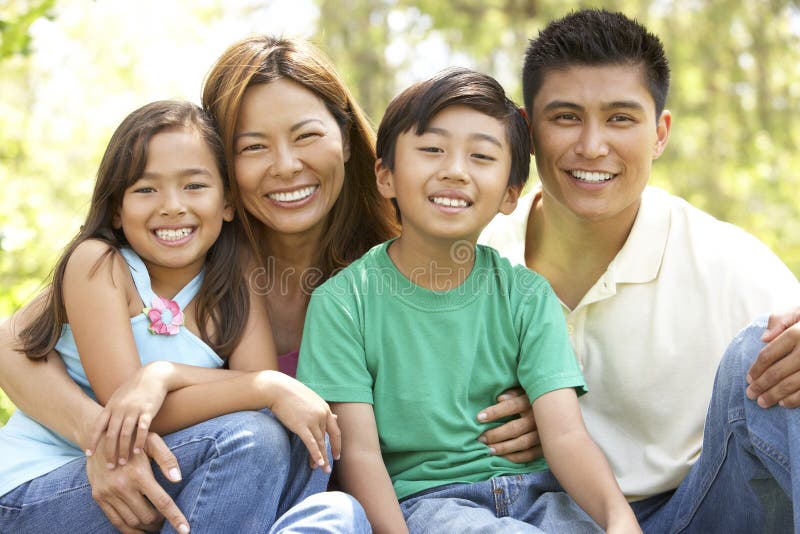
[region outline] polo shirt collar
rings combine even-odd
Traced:
[[[667,243],[670,225],[670,212],[668,204],[663,201],[664,192],[655,188],[647,187],[643,193],[640,207],[628,238],[620,251],[610,264],[607,273],[615,284],[624,283],[646,283],[655,279],[658,275],[663,259]]]

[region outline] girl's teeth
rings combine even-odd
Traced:
[[[612,179],[614,175],[612,173],[598,172],[594,172],[578,170],[575,170],[570,172],[574,177],[582,181],[589,182],[603,182]]]
[[[166,241],[175,241],[183,238],[187,236],[192,232],[192,228],[181,228],[179,229],[160,229],[155,231],[155,233],[159,239]]]
[[[431,201],[436,204],[448,207],[456,207],[461,208],[469,206],[466,200],[461,199],[457,199],[445,197],[431,197]]]
[[[317,186],[311,186],[303,188],[290,192],[280,192],[268,194],[268,198],[281,202],[292,202],[302,200],[310,196],[317,188]]]

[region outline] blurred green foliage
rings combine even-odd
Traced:
[[[408,84],[430,74],[430,65],[442,61],[466,65],[494,74],[517,100],[521,101],[519,74],[525,43],[548,21],[581,6],[621,10],[645,24],[663,39],[672,65],[673,81],[668,106],[674,117],[669,147],[655,166],[652,181],[717,216],[745,228],[767,243],[797,275],[800,271],[800,163],[800,5],[796,0],[609,0],[602,2],[567,0],[347,0],[317,0],[316,24],[309,35],[328,53],[375,124],[389,99]],[[164,2],[192,29],[175,36],[143,34],[137,42],[114,37],[119,27],[90,16],[103,6],[71,0],[9,1],[0,10],[0,191],[0,317],[8,316],[40,289],[61,249],[80,224],[91,190],[93,173],[111,130],[127,112],[144,102],[131,97],[151,74],[140,65],[152,60],[141,52],[147,39],[165,39],[164,54],[181,43],[195,52],[215,33],[206,28],[226,18],[255,18],[264,13],[263,2],[237,0],[238,13],[231,13],[233,3],[209,0],[198,3]],[[61,36],[80,69],[91,65],[94,78],[65,78],[59,57],[31,61],[36,42],[30,26],[44,16],[65,24]],[[78,103],[60,98],[63,86],[74,83],[86,94]],[[0,393],[0,421],[4,421],[12,406]],[[178,95],[198,101],[200,78],[191,80],[195,93]],[[69,122],[63,118],[83,112],[92,120]],[[174,88],[163,88],[160,97],[175,97]],[[100,95],[127,106],[119,111]],[[95,100],[111,111],[92,109]],[[83,6],[82,18],[72,13],[79,4]],[[199,58],[210,66],[213,56]],[[117,15],[125,21],[124,6]]]

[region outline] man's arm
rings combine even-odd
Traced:
[[[342,447],[341,458],[336,466],[337,477],[343,489],[355,497],[364,508],[374,531],[379,534],[386,533],[407,533],[408,530],[389,476],[382,459],[376,423],[372,406],[366,403],[332,403],[332,410],[337,416],[342,435]]]

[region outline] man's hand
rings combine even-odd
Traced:
[[[188,522],[172,499],[154,478],[150,462],[150,456],[158,464],[165,477],[173,482],[179,482],[181,478],[177,460],[161,438],[153,433],[149,433],[142,453],[132,455],[126,465],[117,467],[106,460],[102,440],[96,452],[87,459],[87,475],[92,488],[93,497],[113,525],[125,534],[140,533],[159,529],[165,518],[170,522],[177,531],[185,534],[189,532]]]
[[[542,456],[542,451],[533,413],[529,399],[521,388],[515,388],[505,392],[498,397],[498,403],[481,411],[477,416],[479,422],[486,423],[514,415],[520,416],[484,433],[477,439],[490,448],[491,454],[500,456],[517,463],[526,463]]]
[[[760,407],[767,408],[777,403],[785,408],[794,408],[800,406],[800,323],[800,307],[791,311],[770,316],[767,328],[761,339],[768,344],[762,349],[747,375],[748,387],[745,394],[752,400],[757,400]]]

